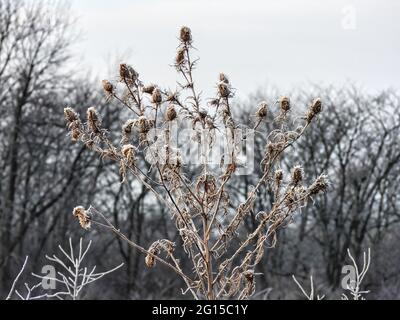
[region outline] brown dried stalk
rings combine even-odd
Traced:
[[[264,101],[258,105],[253,129],[261,132],[260,127],[267,121],[267,115],[276,114],[274,122],[276,129],[268,133],[262,133],[267,139],[264,157],[260,164],[262,174],[243,202],[234,205],[235,198],[229,196],[229,188],[240,165],[238,159],[239,147],[238,124],[233,115],[231,101],[234,95],[234,90],[227,76],[221,72],[216,88],[218,94],[208,103],[203,103],[195,87],[193,74],[197,61],[190,57],[193,40],[191,30],[187,27],[182,27],[179,36],[180,42],[175,58],[175,67],[183,80],[176,91],[163,90],[154,84],[144,85],[140,80],[139,73],[127,64],[120,64],[119,81],[126,87],[123,93],[118,92],[117,86],[106,80],[102,82],[107,99],[115,99],[132,111],[132,118],[123,123],[121,142],[119,146],[113,144],[101,124],[101,119],[94,107],[87,110],[87,123],[82,123],[78,115],[70,108],[65,108],[65,116],[72,139],[81,141],[101,156],[114,160],[119,164],[122,184],[132,175],[155,195],[169,210],[183,243],[183,249],[193,267],[191,274],[184,272],[174,254],[175,244],[167,240],[155,240],[148,250],[130,240],[112,225],[106,217],[93,208],[86,210],[80,206],[75,209],[74,214],[86,230],[91,223],[106,227],[130,245],[146,255],[145,262],[148,267],[153,267],[159,262],[176,272],[180,276],[195,299],[214,299],[227,298],[248,299],[255,291],[255,267],[262,259],[266,242],[271,248],[277,244],[277,230],[292,222],[294,214],[319,193],[326,191],[328,185],[325,175],[321,175],[309,186],[303,185],[304,173],[301,166],[295,166],[285,181],[285,175],[279,164],[284,152],[294,144],[322,111],[322,102],[318,99],[313,101],[306,114],[301,118],[303,122],[297,131],[285,129],[292,106],[288,97],[283,97],[270,105]],[[194,143],[202,148],[213,148],[217,142],[226,141],[228,148],[217,169],[208,162],[208,152],[202,153],[201,162],[189,168],[190,163],[185,163],[180,148],[173,142],[172,129],[178,125],[182,128],[190,128]],[[266,185],[271,186],[274,193],[274,205],[257,214],[258,226],[248,235],[238,234],[243,222],[253,209],[255,200]],[[240,245],[235,245],[234,238],[240,238]],[[138,160],[142,154],[148,163]],[[156,173],[156,178],[150,178],[150,172]],[[99,215],[105,223],[95,220]],[[166,254],[165,260],[159,254]]]

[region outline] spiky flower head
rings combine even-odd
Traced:
[[[148,85],[143,87],[142,90],[143,92],[148,94],[152,94],[156,87],[154,84],[150,84]]]
[[[268,113],[268,107],[266,102],[264,101],[258,105],[258,109],[256,113],[257,118],[262,119],[266,117]]]
[[[125,82],[129,85],[133,85],[136,81],[138,79],[139,75],[132,67],[124,63],[120,65],[119,71],[120,75],[120,80],[121,82]]]
[[[122,147],[121,152],[124,158],[127,162],[128,166],[133,166],[135,162],[136,158],[135,153],[136,148],[132,145],[131,144],[127,144]]]
[[[104,90],[107,94],[112,95],[114,90],[114,86],[107,80],[102,80],[102,85]]]
[[[290,110],[290,99],[287,97],[282,97],[279,101],[281,110],[284,112],[286,112]]]
[[[162,96],[161,92],[159,88],[155,88],[152,93],[152,101],[153,103],[158,104],[162,102]]]
[[[172,121],[176,119],[177,117],[177,113],[174,106],[172,105],[173,104],[169,105],[166,112],[165,117],[167,121]]]
[[[64,116],[67,123],[68,128],[70,131],[70,135],[73,142],[75,142],[79,140],[83,133],[82,124],[78,114],[71,108],[68,107],[64,109]]]
[[[292,182],[293,184],[297,184],[301,182],[303,179],[303,170],[301,166],[297,165],[292,170],[291,179],[292,177]]]
[[[77,218],[82,228],[86,230],[90,229],[91,225],[91,220],[90,216],[85,208],[81,206],[80,206],[73,208],[73,216]]]
[[[316,98],[318,99],[315,99],[309,108],[306,115],[306,119],[309,124],[322,110],[322,103],[320,98]]]
[[[87,121],[88,127],[91,132],[95,134],[99,134],[101,131],[101,121],[99,115],[98,115],[96,110],[94,107],[90,107],[87,111]]]
[[[189,27],[183,26],[182,26],[180,30],[180,40],[185,43],[190,43],[192,39],[191,29]]]
[[[326,192],[327,189],[329,185],[329,183],[326,175],[322,174],[323,175],[320,175],[308,189],[310,196],[316,195],[321,192]]]

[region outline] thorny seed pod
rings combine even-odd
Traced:
[[[266,117],[268,112],[267,103],[264,101],[258,105],[258,109],[256,113],[257,118],[262,119]]]
[[[162,98],[161,91],[157,88],[155,88],[152,93],[152,102],[156,104],[158,104],[162,102]]]
[[[83,229],[88,230],[91,226],[91,219],[84,207],[80,206],[76,207],[75,207],[73,211],[73,216],[77,218],[78,219],[80,224]]]
[[[218,92],[220,96],[224,98],[228,98],[231,92],[229,87],[226,83],[222,82],[218,84]]]
[[[95,109],[94,107],[90,107],[87,111],[87,121],[89,129],[92,133],[97,134],[101,133],[101,122],[96,110]]]
[[[150,84],[148,85],[143,87],[142,91],[145,93],[149,94],[153,94],[153,90],[154,91],[156,87],[154,84]]]
[[[322,104],[320,98],[316,98],[318,99],[315,99],[307,112],[306,117],[307,122],[310,123],[316,115],[317,116],[322,110]]]
[[[293,184],[297,184],[303,180],[303,168],[302,170],[301,166],[298,165],[294,167],[292,171],[292,182]]]
[[[219,99],[211,99],[209,103],[211,106],[215,107],[219,105],[220,101]]]
[[[75,129],[71,131],[71,140],[74,142],[78,141],[81,136],[81,132],[79,130],[75,130]]]
[[[131,138],[133,127],[135,124],[135,120],[131,119],[130,119],[126,121],[126,122],[122,127],[122,137],[121,144],[128,144]]]
[[[191,30],[189,27],[183,26],[180,30],[180,40],[185,43],[187,43],[191,42],[192,39]]]
[[[176,102],[178,98],[178,93],[173,91],[169,91],[168,93],[167,91],[166,101],[171,102]]]
[[[119,70],[121,82],[126,82],[130,85],[133,85],[136,81],[138,79],[139,75],[132,67],[126,64],[120,64],[120,68]]]
[[[223,73],[221,73],[220,72],[219,77],[220,82],[222,82],[226,84],[229,84],[229,80],[227,76]]]
[[[279,102],[280,103],[280,107],[283,112],[286,112],[290,110],[290,99],[287,97],[282,97]]]
[[[277,183],[282,181],[283,179],[283,172],[280,168],[279,170],[276,170],[275,175],[275,182]]]
[[[68,108],[64,108],[64,116],[67,122],[69,123],[73,123],[75,121],[79,120],[79,116],[78,115],[72,108],[66,107]]]
[[[69,131],[70,129],[71,140],[75,142],[79,140],[83,133],[81,120],[79,119],[79,115],[71,108],[65,108],[64,110],[64,114],[67,124]]]
[[[168,121],[172,121],[176,119],[177,117],[177,113],[173,105],[169,105],[171,106],[168,106],[165,116],[166,120]]]
[[[102,85],[104,90],[108,95],[112,95],[114,90],[114,88],[112,84],[107,80],[102,80]]]
[[[128,134],[128,135],[132,133],[132,130],[135,123],[135,120],[131,119],[130,119],[126,121],[122,128],[123,135],[124,134]]]
[[[308,189],[308,192],[310,196],[315,195],[321,192],[325,192],[327,190],[328,186],[327,176],[325,175],[320,175]]]
[[[135,120],[135,125],[138,129],[139,133],[144,134],[148,133],[151,128],[153,127],[154,123],[146,118],[145,116],[141,116],[136,122]]]
[[[134,166],[135,160],[136,160],[135,153],[135,148],[133,145],[129,144],[128,145],[124,145],[121,150],[121,152],[124,158],[127,162],[128,166]]]
[[[153,255],[147,254],[149,255],[146,255],[145,259],[145,263],[148,268],[153,268],[155,265],[155,260],[154,255]]]
[[[169,255],[171,255],[174,249],[175,244],[168,240],[164,239],[156,241],[152,244],[148,250],[148,254],[146,256],[145,261],[146,265],[150,268],[154,267],[155,263],[155,256],[160,253],[160,250],[164,250]]]
[[[182,65],[182,64],[185,60],[185,50],[183,48],[179,48],[176,55],[175,59],[175,63],[177,67]]]

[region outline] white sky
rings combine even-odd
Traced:
[[[83,32],[84,38],[75,49],[79,55],[82,64],[92,67],[94,75],[112,80],[109,65],[119,56],[128,56],[127,62],[136,68],[145,82],[154,82],[165,87],[175,87],[176,71],[169,66],[173,61],[177,44],[179,26],[186,25],[191,28],[200,61],[195,76],[199,84],[207,94],[211,93],[219,72],[226,72],[239,95],[243,96],[262,86],[275,85],[283,91],[305,83],[344,84],[351,79],[370,92],[388,87],[400,88],[400,1],[396,0],[322,0],[182,0],[72,0],[72,8],[79,18],[78,26]],[[351,29],[353,20],[355,28]]]

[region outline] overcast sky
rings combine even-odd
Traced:
[[[230,78],[240,97],[261,86],[274,85],[283,90],[310,82],[344,84],[350,79],[371,92],[386,87],[400,88],[400,0],[361,0],[357,1],[333,0],[169,0],[72,0],[72,8],[79,19],[79,27],[83,32],[83,39],[75,49],[84,64],[93,67],[94,74],[102,78],[111,78],[109,71],[110,59],[120,56],[127,56],[130,64],[136,68],[145,82],[155,82],[163,86],[174,87],[175,71],[169,66],[173,61],[177,44],[179,26],[186,25],[192,29],[194,44],[198,50],[196,54],[201,58],[195,75],[204,91],[208,93],[212,91],[219,72],[225,72]]]

